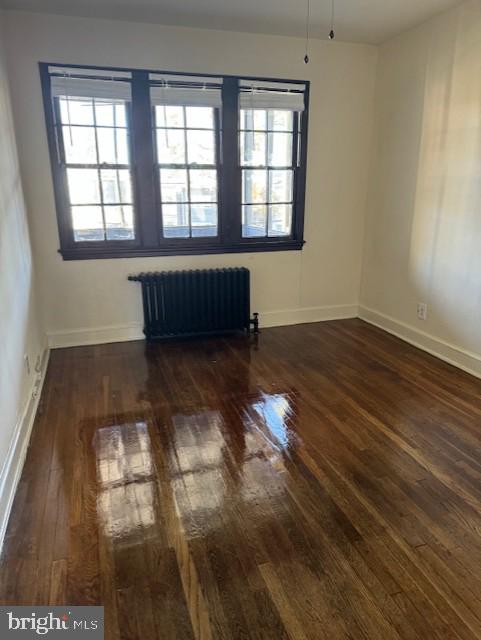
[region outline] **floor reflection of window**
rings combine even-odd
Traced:
[[[225,440],[220,428],[222,424],[222,417],[219,411],[205,411],[191,415],[177,415],[173,417],[173,434],[176,457],[175,463],[180,473],[195,472],[218,466],[223,460],[222,451],[225,446]]]
[[[172,462],[176,470],[175,478],[173,482],[174,492],[181,510],[183,504],[187,505],[189,510],[197,515],[205,515],[221,506],[224,498],[225,490],[222,469],[224,462],[224,452],[226,444],[222,430],[223,417],[219,411],[204,411],[190,415],[177,415],[173,417],[173,437],[174,441]]]
[[[156,533],[152,528],[156,522],[155,506],[157,497],[155,479],[155,471],[152,459],[150,439],[146,423],[141,422],[100,428],[96,433],[95,446],[97,461],[97,476],[101,491],[97,505],[99,517],[103,525],[104,533],[109,536],[128,543],[130,534],[138,535],[139,530],[143,529],[145,535]]]

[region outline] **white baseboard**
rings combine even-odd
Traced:
[[[144,339],[144,336],[141,324],[132,323],[127,325],[104,326],[90,329],[86,328],[82,328],[71,330],[62,330],[47,333],[49,347],[53,349],[60,348],[121,342]]]
[[[111,343],[145,339],[141,324],[133,323],[126,325],[103,326],[91,329],[85,328],[48,332],[48,344],[51,349]],[[339,319],[358,317],[358,305],[340,305],[333,306],[305,308],[275,311],[260,312],[260,325],[265,328]]]
[[[358,305],[338,305],[334,306],[328,306],[304,308],[276,311],[259,312],[260,326],[265,328],[301,324],[340,319],[354,318],[358,316]]]
[[[327,306],[259,312],[261,328],[265,328],[358,317],[451,364],[471,374],[481,378],[481,355],[463,349],[380,312],[364,306],[346,305]],[[141,323],[129,324],[48,332],[48,344],[51,349],[112,343],[144,339]]]
[[[0,551],[2,547],[15,494],[25,460],[32,430],[42,390],[49,359],[49,351],[47,348],[43,355],[40,371],[37,375],[30,390],[29,399],[15,427],[6,458],[0,474]]]
[[[359,317],[369,323],[376,326],[417,347],[481,379],[481,355],[466,350],[456,345],[447,342],[430,334],[424,332],[414,327],[382,313],[364,306],[359,306]]]

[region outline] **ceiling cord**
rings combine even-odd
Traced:
[[[329,39],[334,41],[335,37],[334,25],[335,17],[335,0],[331,0],[331,19],[330,28]]]
[[[306,22],[305,31],[305,50],[304,63],[308,64],[310,59],[309,56],[310,29],[310,0],[307,0]],[[335,32],[334,28],[335,18],[335,0],[331,0],[331,12],[330,29],[328,37],[331,41],[335,39]]]
[[[307,4],[306,25],[305,50],[304,64],[308,64],[309,62],[309,49],[310,27],[310,0],[307,0]]]

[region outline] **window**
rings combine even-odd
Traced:
[[[291,86],[284,87],[278,83],[240,80],[240,160],[242,175],[242,234],[243,238],[258,237],[266,238],[291,236],[294,210],[294,191],[296,172],[300,164],[298,140],[300,132],[300,117],[304,109],[304,97],[302,93],[290,91]]]
[[[74,243],[84,244],[112,241],[124,242],[135,239],[130,152],[129,110],[130,96],[130,84],[121,79],[117,81],[82,78],[72,79],[65,75],[55,77],[52,82],[53,110],[55,133],[59,152],[58,167],[64,188],[63,193],[70,210],[70,222]]]
[[[41,63],[40,69],[55,193],[61,252],[65,259],[71,259],[300,249],[303,245],[303,218],[306,165],[308,82],[172,74],[156,72],[72,67]]]
[[[208,78],[202,84],[197,77],[178,78],[176,86],[172,87],[168,77],[154,75],[150,79],[157,84],[151,87],[151,99],[154,109],[155,138],[161,218],[162,238],[198,238],[205,237],[216,238],[218,234],[218,204],[219,115],[222,104],[221,81]]]
[[[293,200],[293,113],[289,111],[241,109],[240,143],[242,174],[242,237],[264,237],[289,236],[291,231]]]

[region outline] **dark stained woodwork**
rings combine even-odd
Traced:
[[[52,351],[38,415],[5,540],[0,571],[1,604],[104,604],[107,639],[218,640],[246,639],[295,640],[481,640],[481,382],[357,319],[264,330],[258,338],[233,337],[164,344],[124,343]]]
[[[64,260],[79,260],[125,258],[165,255],[194,255],[302,250],[305,243],[303,239],[307,156],[309,96],[310,81],[223,75],[207,73],[200,74],[155,70],[39,62],[39,67],[54,188],[61,254]],[[132,98],[129,122],[132,161],[131,174],[133,185],[136,236],[134,240],[75,241],[66,173],[66,166],[63,150],[61,126],[56,132],[55,122],[61,122],[58,100],[52,100],[51,77],[65,74],[65,67],[71,70],[74,77],[76,69],[82,70],[82,77],[99,78],[110,72],[124,72],[131,75]],[[162,226],[158,171],[152,127],[152,107],[149,90],[156,82],[150,79],[151,74],[174,76],[194,76],[204,83],[205,78],[222,78],[222,109],[216,109],[217,168],[219,189],[219,232],[218,237],[166,238],[160,232]],[[303,94],[305,109],[300,115],[301,127],[294,130],[293,148],[300,147],[301,152],[293,177],[293,189],[292,228],[289,236],[241,237],[242,217],[241,178],[239,166],[238,104],[240,80],[295,84]],[[92,75],[84,75],[88,68]],[[200,86],[194,79],[193,86]]]

